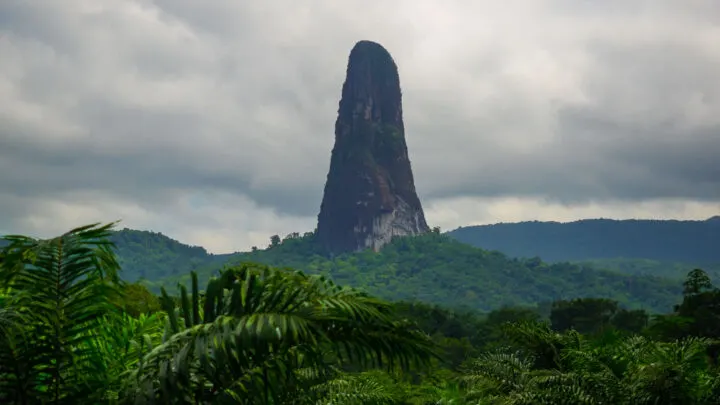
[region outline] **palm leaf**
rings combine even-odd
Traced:
[[[357,291],[338,287],[326,279],[259,265],[247,264],[226,270],[217,278],[208,283],[203,304],[205,315],[201,321],[195,319],[200,307],[199,294],[192,293],[192,301],[181,287],[179,311],[173,299],[163,292],[163,303],[175,333],[145,356],[142,370],[138,369],[135,374],[138,381],[135,392],[128,395],[150,396],[147,400],[170,402],[184,398],[206,401],[237,401],[253,403],[272,399],[277,402],[283,394],[302,385],[293,369],[312,368],[321,372],[334,363],[409,368],[414,365],[420,365],[436,355],[428,337],[406,324],[394,321],[389,314],[389,305]],[[149,392],[141,390],[140,386],[157,388]]]
[[[118,296],[118,266],[109,237],[114,223],[102,226],[95,224],[74,229],[56,238],[43,240],[17,235],[4,237],[11,243],[2,250],[3,261],[0,270],[0,284],[12,290],[6,302],[24,317],[25,340],[19,334],[11,337],[12,344],[4,347],[16,361],[21,361],[25,368],[10,372],[15,386],[1,386],[0,398],[19,398],[25,396],[57,404],[74,403],[80,399],[86,400],[100,393],[105,374],[101,366],[102,362],[95,345],[88,343],[95,338],[93,333],[104,317],[116,310],[113,300]]]

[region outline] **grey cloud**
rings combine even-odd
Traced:
[[[3,101],[13,113],[0,114],[0,169],[22,175],[0,177],[0,203],[7,218],[0,219],[0,229],[28,212],[17,198],[49,198],[81,190],[95,190],[133,200],[146,207],[167,206],[185,190],[230,192],[287,215],[310,217],[317,213],[329,163],[335,117],[349,50],[357,39],[371,39],[384,43],[398,63],[403,87],[408,141],[419,194],[427,200],[461,196],[529,196],[572,204],[590,201],[639,200],[673,197],[695,200],[720,200],[720,172],[714,158],[720,148],[718,111],[720,84],[716,78],[720,57],[711,45],[720,39],[713,28],[720,15],[713,3],[696,2],[684,8],[679,2],[606,2],[545,1],[533,3],[533,15],[516,15],[494,2],[480,3],[447,2],[446,15],[403,0],[370,7],[359,1],[325,2],[310,11],[299,2],[157,1],[153,3],[110,1],[83,17],[80,4],[69,0],[61,6],[17,1],[0,4],[0,50],[9,58],[0,61],[0,82],[13,90]],[[37,108],[43,118],[30,123],[18,113]]]
[[[432,183],[423,185],[429,198],[455,195],[541,197],[571,205],[593,201],[626,200],[634,201],[669,198],[709,201],[720,201],[720,166],[716,163],[720,145],[720,120],[715,112],[719,110],[720,83],[716,73],[720,67],[720,56],[700,43],[694,44],[692,34],[706,29],[717,15],[710,15],[703,25],[694,28],[688,25],[689,37],[666,42],[661,38],[634,43],[631,37],[622,42],[591,38],[583,45],[591,63],[581,83],[581,91],[588,100],[578,103],[558,102],[553,115],[554,127],[547,129],[526,120],[534,112],[519,94],[508,94],[487,105],[494,115],[478,123],[443,120],[436,133],[460,132],[471,145],[463,150],[456,144],[439,152],[439,156],[456,155],[452,162],[436,159],[432,169],[419,165],[419,178],[433,176],[431,172],[454,172],[453,181],[442,182],[442,174],[435,175]],[[535,132],[545,141],[528,151],[503,145],[502,134],[512,127],[525,128],[529,145]],[[422,159],[431,159],[430,145],[426,145]]]

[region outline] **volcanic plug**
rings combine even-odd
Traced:
[[[378,43],[360,40],[351,50],[335,128],[335,142],[318,220],[317,237],[327,250],[334,253],[358,251],[370,248],[377,251],[395,237],[421,234],[429,231],[421,204],[416,192],[405,138],[402,108],[402,99],[397,66],[388,51]]]

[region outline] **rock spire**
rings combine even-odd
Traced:
[[[353,48],[350,55],[335,127],[335,141],[319,216],[317,234],[319,240],[330,252],[337,253],[355,251],[371,248],[377,251],[394,237],[420,234],[429,231],[420,201],[416,192],[404,134],[401,93],[397,66],[388,51],[379,44],[369,41],[360,41]]]

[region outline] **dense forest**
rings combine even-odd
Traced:
[[[577,261],[573,263],[583,266],[588,266],[607,270],[619,273],[633,275],[652,275],[670,279],[682,279],[686,274],[688,268],[692,268],[701,267],[714,278],[720,278],[720,263],[713,263],[699,264],[692,262],[676,262],[652,260],[650,259],[614,258],[616,259],[598,259]]]
[[[282,239],[277,236],[272,237],[267,248],[230,256],[229,264],[252,262],[301,270],[307,273],[324,275],[337,283],[362,289],[381,298],[395,300],[416,300],[448,307],[467,307],[479,310],[489,310],[511,305],[545,305],[554,300],[592,296],[615,299],[630,308],[643,308],[655,312],[663,312],[671,309],[680,290],[679,283],[648,275],[626,275],[568,263],[547,264],[538,259],[512,259],[499,252],[487,251],[458,242],[445,235],[434,232],[426,235],[395,240],[377,253],[370,251],[327,257],[315,242],[313,233],[291,234]],[[189,287],[190,275],[186,273],[144,282],[151,290],[158,292],[161,286],[173,287],[179,282]],[[219,272],[221,266],[210,263],[195,270],[203,282]],[[133,252],[136,257],[146,255],[141,248]]]
[[[90,225],[45,241],[22,236],[8,237],[9,244],[0,251],[0,403],[17,404],[559,404],[720,404],[720,344],[720,293],[704,270],[689,268],[685,280],[678,283],[673,308],[660,315],[623,307],[617,300],[596,296],[555,300],[546,307],[506,306],[482,313],[469,308],[448,308],[412,300],[388,301],[329,280],[326,276],[249,262],[230,264],[203,282],[194,271],[188,274],[189,283],[154,294],[142,284],[123,282],[110,226]],[[427,237],[401,239],[393,243],[387,253],[400,260],[402,251],[416,249],[415,256],[432,256],[431,244],[446,246],[448,260],[468,247],[436,233]],[[310,235],[272,241],[265,254],[283,251],[284,261],[305,260],[298,247],[312,247]],[[478,250],[478,263],[515,262],[495,253]],[[507,268],[523,281],[525,266]],[[554,270],[535,270],[552,276]],[[513,288],[525,288],[520,280]]]
[[[463,242],[486,249],[497,250],[514,257],[541,257],[549,262],[562,261],[580,261],[600,259],[647,259],[663,263],[689,263],[699,265],[714,264],[720,268],[720,252],[715,241],[720,240],[720,217],[714,217],[704,221],[652,220],[626,220],[592,219],[566,223],[552,222],[539,222],[503,223],[491,225],[462,227],[449,232],[450,236]],[[678,277],[684,276],[679,272]]]
[[[317,266],[311,262],[319,257],[323,259],[331,259],[315,248],[304,245],[301,251],[289,256],[286,248],[270,251],[254,249],[255,253],[250,252],[214,255],[197,246],[189,246],[156,232],[123,229],[113,232],[111,239],[116,245],[120,263],[123,269],[121,276],[126,282],[143,279],[156,290],[163,284],[174,285],[177,279],[193,271],[206,275],[216,273],[225,263],[241,261],[249,255],[249,259],[269,264],[302,268],[310,272],[316,271]],[[701,267],[714,278],[720,278],[720,262],[691,260],[685,262],[653,259],[643,256],[642,244],[630,243],[623,247],[629,257],[593,258],[572,251],[572,244],[561,240],[556,250],[563,259],[559,260],[547,260],[547,256],[530,254],[539,250],[547,238],[536,238],[531,241],[525,240],[527,234],[519,232],[516,239],[507,240],[502,237],[482,243],[487,247],[501,252],[510,257],[524,257],[523,262],[532,263],[537,262],[539,257],[550,263],[571,263],[581,269],[596,269],[640,277],[651,276],[674,280],[666,285],[674,285],[685,276],[688,268]],[[529,223],[502,224],[485,227],[469,227],[454,231],[446,233],[450,237],[475,246],[469,235],[482,235],[490,229],[506,226],[512,233]],[[713,219],[706,221],[611,221],[599,220],[613,226],[630,226],[647,222],[665,223],[664,228],[672,228],[673,224],[689,222],[694,225],[718,221]],[[297,239],[301,235],[294,233],[283,238],[273,236],[274,244],[286,243],[286,239]],[[698,245],[705,249],[705,257],[716,253],[704,238]],[[597,239],[598,245],[612,245],[612,240]],[[573,222],[582,229],[583,225],[597,220]],[[362,280],[349,280],[354,285],[365,286]],[[641,235],[642,239],[653,238],[652,234]],[[597,249],[609,257],[608,250]],[[688,243],[678,243],[679,250]],[[448,304],[441,300],[432,300],[432,302]],[[593,231],[589,228],[575,233]],[[331,266],[346,266],[347,262]],[[303,239],[307,238],[312,233],[305,233]],[[544,252],[557,259],[552,252]],[[543,301],[557,297],[543,297]],[[394,295],[388,295],[389,299],[399,297]],[[572,225],[553,223],[561,226]],[[294,244],[295,250],[300,247]]]

